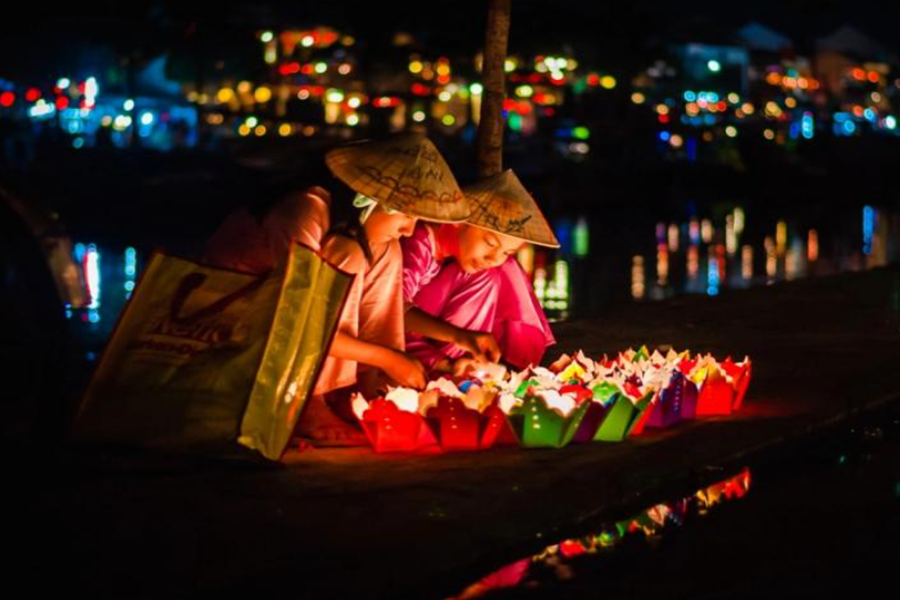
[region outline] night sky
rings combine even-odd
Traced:
[[[95,2],[60,7],[50,11],[38,3],[23,3],[0,21],[0,77],[22,77],[51,68],[64,68],[73,46],[93,42],[106,43],[130,53],[135,46],[150,55],[190,42],[201,31],[209,48],[236,46],[234,32],[257,28],[327,24],[354,33],[373,53],[389,46],[392,33],[402,28],[416,34],[425,51],[470,54],[481,46],[486,1],[461,0],[450,3],[401,2],[310,2],[270,3],[220,2],[216,4],[172,2]],[[816,37],[830,33],[843,24],[852,24],[897,51],[896,24],[900,15],[900,5],[871,6],[845,0],[793,0],[767,3],[704,3],[693,11],[690,3],[647,0],[624,3],[600,2],[513,0],[511,52],[551,52],[565,50],[567,43],[575,54],[604,68],[628,70],[651,57],[660,43],[673,37],[712,42],[729,28],[754,19],[794,38],[801,52],[811,47]]]

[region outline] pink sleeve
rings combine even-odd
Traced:
[[[444,358],[450,358],[435,345],[426,338],[418,334],[407,334],[405,342],[405,350],[407,354],[419,360],[428,371],[434,370],[437,363]]]
[[[280,202],[265,219],[264,226],[276,257],[286,255],[293,240],[316,250],[320,250],[330,226],[329,206],[330,202],[330,194],[321,187],[311,187],[301,192],[293,193]]]
[[[363,251],[355,240],[340,234],[332,234],[326,238],[322,246],[320,254],[331,265],[346,273],[357,275],[364,274],[367,267],[367,261]]]
[[[403,278],[402,282],[404,303],[409,309],[420,289],[432,279],[440,268],[435,259],[432,241],[428,227],[423,224],[418,224],[412,236],[401,240],[403,252]]]

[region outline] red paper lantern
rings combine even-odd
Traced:
[[[381,399],[376,399],[371,402],[361,418],[361,424],[369,440],[376,452],[409,452],[436,445],[436,441],[422,416],[416,413],[400,410],[393,402]]]

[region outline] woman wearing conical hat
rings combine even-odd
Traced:
[[[430,369],[461,371],[468,363],[464,356],[468,350],[479,360],[501,360],[518,367],[539,364],[547,346],[556,343],[527,276],[514,257],[526,243],[555,248],[559,245],[547,221],[534,200],[510,169],[463,189],[472,211],[465,224],[419,224],[412,236],[402,241],[404,257],[403,291],[406,304],[407,351]],[[474,334],[478,346],[473,353],[469,347]]]
[[[243,236],[244,247],[235,250],[235,238],[231,237],[231,254],[208,252],[208,257],[225,266],[255,264],[245,256],[261,257],[286,255],[290,243],[296,239],[318,250],[333,265],[355,275],[333,340],[313,392],[300,418],[298,432],[315,443],[338,444],[365,440],[347,421],[356,422],[346,405],[351,390],[361,386],[368,395],[386,382],[417,388],[425,386],[425,371],[421,362],[405,353],[403,298],[399,292],[402,285],[402,251],[398,240],[413,233],[418,218],[458,223],[469,214],[468,205],[446,163],[432,143],[422,135],[402,134],[380,141],[363,141],[340,147],[326,154],[326,163],[334,175],[355,194],[353,205],[360,210],[355,224],[330,227],[328,192],[316,187],[288,198],[272,210],[255,234]],[[223,227],[225,234],[214,236],[214,241],[240,229]],[[212,243],[212,251],[226,245]]]

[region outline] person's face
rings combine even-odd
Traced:
[[[457,259],[463,271],[467,273],[473,273],[499,266],[505,262],[510,256],[515,256],[524,245],[525,241],[509,236],[470,225],[464,224],[459,227],[459,255]]]
[[[380,244],[410,236],[413,232],[418,218],[401,213],[388,214],[381,205],[378,205],[368,217],[364,225],[369,243]]]

